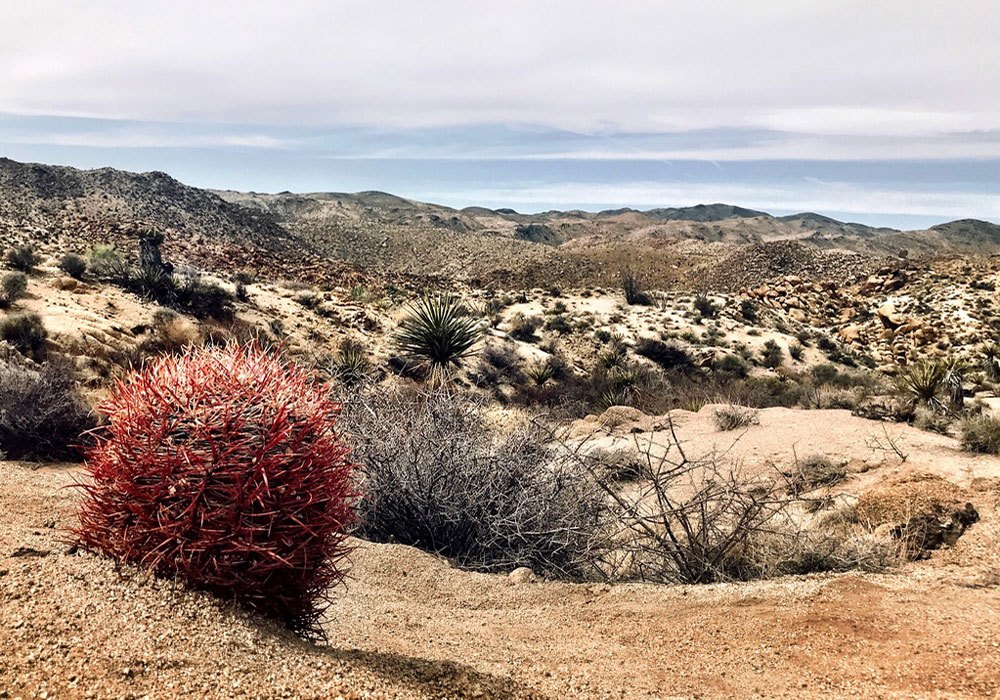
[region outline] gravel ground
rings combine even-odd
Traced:
[[[902,697],[1000,698],[1000,570],[996,570],[997,529],[990,517],[972,528],[955,550],[892,575],[817,576],[751,584],[684,587],[578,585],[527,582],[457,571],[438,559],[404,547],[361,545],[354,555],[353,580],[339,594],[326,622],[329,644],[312,645],[207,596],[133,572],[117,572],[107,561],[68,550],[61,530],[73,522],[72,469],[0,463],[0,697],[45,698],[375,698],[598,698]]]

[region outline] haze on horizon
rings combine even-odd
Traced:
[[[765,0],[761,2],[559,0],[472,4],[448,0],[409,3],[293,0],[202,3],[55,2],[6,5],[0,18],[0,154],[21,160],[168,172],[191,185],[261,191],[352,191],[374,189],[460,207],[474,204],[523,210],[672,206],[721,201],[780,214],[808,210],[859,222],[913,228],[958,218],[1000,219],[1000,92],[994,83],[1000,59],[1000,14],[985,0],[958,3]]]

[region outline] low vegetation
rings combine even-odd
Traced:
[[[460,367],[474,354],[477,345],[484,333],[484,325],[480,319],[471,315],[458,297],[444,294],[423,297],[411,307],[400,323],[395,340],[398,347],[403,354],[428,365],[434,373],[446,373],[452,369]]]
[[[591,577],[592,553],[602,532],[606,510],[603,497],[589,476],[570,459],[557,457],[547,445],[546,435],[530,424],[519,424],[499,433],[491,427],[480,404],[447,388],[428,392],[375,389],[350,401],[344,424],[362,473],[359,532],[363,537],[382,542],[398,542],[446,556],[462,567],[485,571],[507,571],[523,565],[547,575],[576,580]]]
[[[89,406],[80,395],[76,378],[66,364],[51,362],[34,368],[15,360],[0,361],[0,453],[11,459],[60,460],[77,458],[77,447],[85,441],[83,433],[94,426],[95,422]]]

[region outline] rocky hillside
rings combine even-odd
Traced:
[[[881,264],[860,259],[941,254],[992,254],[1000,252],[1000,226],[969,219],[911,232],[872,228],[810,213],[782,217],[726,204],[648,210],[620,209],[594,213],[575,211],[522,214],[512,210],[471,207],[462,210],[414,201],[381,192],[292,194],[269,194],[211,191],[188,186],[161,172],[130,173],[107,168],[89,171],[0,159],[0,246],[30,240],[43,245],[51,239],[82,248],[101,242],[124,242],[135,224],[162,229],[167,235],[166,251],[180,261],[226,272],[236,267],[277,268],[282,274],[303,276],[313,281],[335,281],[350,273],[425,284],[431,280],[460,280],[475,286],[547,286],[557,280],[564,286],[614,285],[626,263],[639,271],[651,286],[690,286],[710,279],[732,289],[769,280],[769,275],[827,273],[864,272]],[[762,264],[775,251],[782,253],[776,264]]]

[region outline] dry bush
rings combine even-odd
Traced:
[[[22,313],[5,316],[0,322],[0,339],[9,343],[22,354],[37,360],[42,358],[45,354],[46,344],[48,334],[40,315],[33,313]]]
[[[1000,454],[1000,419],[985,415],[965,419],[960,423],[961,443],[962,449],[968,452],[991,454]]]
[[[665,583],[703,583],[755,577],[745,559],[757,541],[774,534],[777,523],[787,523],[795,499],[782,489],[779,479],[746,478],[737,467],[723,464],[716,454],[689,460],[670,422],[671,445],[658,445],[635,438],[641,475],[638,482],[625,491],[602,471],[600,463],[590,459],[579,447],[563,442],[566,452],[575,456],[587,468],[615,506],[615,533],[601,563],[602,570],[610,577]]]
[[[714,410],[714,419],[717,429],[721,431],[729,431],[750,426],[759,423],[759,412],[758,410],[734,404],[731,404]]]
[[[809,492],[822,487],[827,487],[835,485],[847,478],[847,471],[845,462],[836,462],[823,455],[816,454],[797,461],[794,469],[784,474],[788,479],[789,489],[796,494]]]
[[[0,280],[0,308],[7,308],[26,295],[28,286],[28,279],[26,274],[22,272],[10,272],[4,274]]]
[[[352,398],[341,424],[354,446],[354,456],[361,464],[360,536],[376,541],[404,543],[451,558],[460,567],[486,571],[505,571],[524,565],[550,576],[575,580],[591,577],[592,555],[603,530],[607,507],[599,488],[573,459],[561,458],[545,445],[545,435],[534,425],[522,422],[503,432],[491,426],[480,404],[451,390],[415,391],[375,388]]]
[[[665,583],[705,583],[729,580],[743,580],[817,571],[879,570],[896,562],[896,542],[853,522],[849,527],[832,527],[809,515],[809,502],[800,499],[781,474],[748,476],[736,465],[727,464],[716,453],[689,459],[668,418],[670,444],[657,444],[635,436],[634,482],[622,489],[601,450],[592,458],[581,443],[560,443],[590,471],[614,505],[614,526],[597,567],[609,578]]]
[[[13,357],[10,361],[0,360],[0,452],[11,458],[40,460],[72,458],[77,455],[76,446],[82,442],[82,434],[95,425],[90,408],[79,393],[74,375],[68,365],[50,362],[35,368]]]

